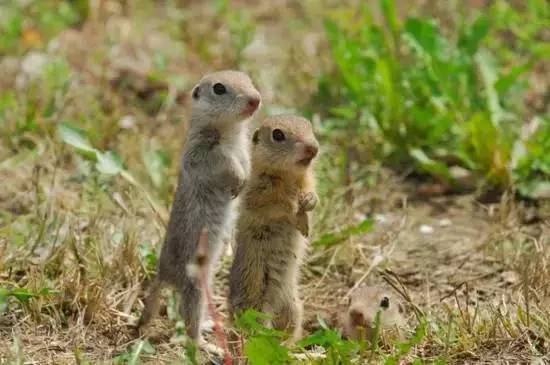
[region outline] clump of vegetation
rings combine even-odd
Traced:
[[[499,52],[504,45],[490,38],[504,21],[498,17],[521,17],[509,7],[502,8],[502,2],[497,2],[486,12],[461,17],[452,36],[445,35],[442,28],[435,19],[410,16],[403,20],[397,18],[396,1],[382,0],[380,6],[383,22],[378,25],[367,5],[361,5],[346,11],[333,12],[324,24],[335,65],[334,71],[325,75],[320,81],[319,98],[326,109],[327,119],[323,126],[327,136],[345,135],[338,140],[343,142],[351,157],[367,154],[401,170],[405,166],[452,186],[460,183],[456,168],[467,169],[492,186],[503,189],[519,183],[521,193],[531,197],[537,195],[534,190],[526,189],[524,184],[533,176],[538,176],[537,185],[544,179],[547,185],[549,177],[536,153],[547,146],[539,145],[549,138],[547,126],[550,122],[548,115],[538,117],[539,123],[536,134],[522,137],[521,130],[528,121],[524,103],[525,81],[522,77],[542,58],[540,50],[544,42],[535,40],[535,34],[543,31],[544,23],[536,13],[548,14],[549,9],[546,1],[530,0],[527,15],[538,19],[528,27],[533,39],[518,59],[507,60],[507,54]],[[525,31],[519,31],[518,39],[525,39]]]

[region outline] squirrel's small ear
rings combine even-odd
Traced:
[[[252,139],[253,144],[257,144],[259,141],[259,129],[256,129],[254,133]]]
[[[404,313],[405,309],[402,303],[398,303],[398,309],[399,313]]]
[[[199,100],[200,94],[200,87],[198,84],[193,90],[192,95],[193,99],[197,100],[198,98]]]

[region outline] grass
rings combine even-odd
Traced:
[[[305,303],[305,339],[288,346],[285,335],[256,324],[258,314],[250,313],[239,322],[239,330],[249,338],[243,350],[251,363],[349,364],[366,362],[423,364],[549,361],[550,343],[550,236],[548,195],[550,170],[550,121],[548,117],[547,32],[548,6],[544,1],[530,0],[521,6],[499,0],[481,8],[417,3],[408,10],[405,2],[382,1],[366,6],[351,2],[333,7],[318,1],[288,5],[275,13],[268,4],[219,1],[184,6],[174,0],[161,5],[141,0],[134,3],[49,0],[0,3],[0,182],[0,304],[0,363],[194,363],[208,358],[185,340],[173,296],[166,296],[166,314],[154,323],[151,339],[134,340],[130,326],[142,310],[143,289],[153,275],[179,167],[179,152],[187,128],[188,104],[186,93],[200,76],[211,69],[235,67],[250,72],[264,96],[262,115],[286,111],[302,112],[312,118],[323,149],[317,168],[321,206],[317,209],[311,248],[302,273],[301,295]],[[410,312],[404,341],[384,338],[375,343],[347,341],[339,332],[337,316],[345,308],[345,294],[360,281],[378,285],[387,279],[399,289]],[[215,303],[224,314],[229,258],[226,258],[216,281]],[[499,190],[496,202],[483,204],[477,199],[483,190]],[[420,186],[428,184],[441,187],[420,198]]]
[[[540,144],[540,140],[548,140],[548,113],[534,116],[540,125],[533,135],[520,135],[527,115],[522,97],[526,87],[521,77],[544,57],[539,52],[542,42],[535,40],[545,27],[545,21],[537,20],[529,27],[533,38],[529,47],[515,59],[506,61],[506,48],[494,33],[499,30],[494,18],[504,17],[511,10],[497,2],[484,11],[474,12],[458,18],[450,36],[445,34],[435,18],[410,16],[402,20],[397,18],[395,2],[380,0],[381,24],[373,20],[371,9],[365,5],[334,13],[326,20],[325,29],[335,63],[334,69],[321,80],[319,99],[326,108],[325,114],[329,121],[326,133],[359,131],[359,138],[346,139],[348,155],[370,154],[398,168],[412,165],[413,172],[431,176],[454,191],[464,187],[455,171],[469,170],[479,183],[502,189],[518,184],[525,186],[520,191],[524,196],[539,197],[536,192],[525,188],[526,181],[538,180],[536,184],[548,185],[548,173],[539,179],[528,176],[530,171],[538,171],[541,165],[547,170],[548,162],[532,163],[536,151],[526,149],[525,144]],[[550,10],[545,1],[529,1],[530,10],[548,14]]]

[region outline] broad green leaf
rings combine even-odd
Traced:
[[[251,365],[278,364],[286,364],[289,359],[288,349],[282,346],[276,338],[263,336],[249,338],[244,347],[244,351]]]
[[[518,186],[520,193],[524,196],[534,199],[539,199],[543,200],[550,199],[550,177],[546,180],[533,180],[523,183]]]
[[[96,167],[99,172],[108,175],[117,175],[122,172],[124,168],[121,157],[114,152],[108,151],[103,153],[98,151],[96,151],[97,156],[97,160]]]
[[[17,288],[9,289],[0,287],[0,301],[3,297],[4,302],[9,296],[16,298],[20,302],[24,304],[28,303],[31,298],[42,296],[47,296],[56,292],[48,288],[43,288],[38,292],[33,292],[26,288]]]
[[[66,143],[74,147],[81,153],[87,157],[91,159],[96,160],[96,154],[97,150],[93,148],[88,139],[84,131],[73,126],[68,123],[60,123],[57,128],[60,138]]]
[[[438,43],[439,37],[436,26],[431,22],[415,18],[409,18],[405,24],[405,31],[409,36],[415,49],[420,53],[429,58],[437,58],[440,47]]]
[[[410,154],[417,162],[421,168],[423,170],[427,172],[436,177],[441,178],[449,182],[453,179],[450,172],[448,166],[441,162],[432,159],[426,155],[424,151],[418,148],[410,149]]]
[[[464,35],[462,34],[458,42],[459,47],[463,48],[467,53],[470,56],[474,55],[477,51],[481,42],[486,36],[489,30],[489,18],[484,15],[480,15],[474,22],[474,23],[465,27]]]
[[[252,336],[264,336],[282,338],[286,337],[286,334],[284,332],[271,328],[266,327],[262,322],[273,318],[269,315],[252,309],[247,309],[246,311],[235,319],[235,326],[245,333]]]

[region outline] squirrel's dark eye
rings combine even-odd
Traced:
[[[226,89],[224,85],[220,83],[215,83],[213,87],[214,93],[218,95],[221,95],[226,93]]]
[[[279,129],[274,129],[272,133],[273,140],[280,142],[285,140],[285,134]]]
[[[386,309],[388,309],[390,305],[390,301],[388,297],[383,297],[380,303],[380,307]]]

